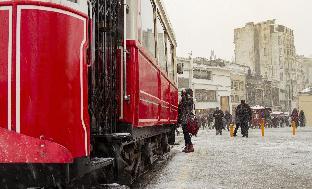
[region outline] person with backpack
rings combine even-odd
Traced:
[[[181,93],[181,100],[178,107],[178,123],[183,126],[182,127],[183,132],[184,136],[185,143],[185,147],[182,152],[189,153],[194,151],[193,145],[191,140],[191,136],[187,128],[189,121],[191,117],[195,117],[193,115],[194,104],[193,99],[193,93],[191,89],[185,90],[183,89]]]
[[[241,132],[243,136],[244,137],[248,138],[248,128],[249,130],[248,124],[251,120],[252,116],[252,111],[249,105],[245,103],[245,100],[242,100],[240,105],[237,106],[235,114],[236,118],[235,119],[236,123],[236,127],[234,132],[234,136],[237,136],[237,131],[240,126],[241,128]]]

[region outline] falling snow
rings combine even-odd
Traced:
[[[296,136],[292,136],[291,128],[274,128],[266,130],[264,139],[261,136],[259,129],[250,130],[248,139],[239,136],[235,138],[231,139],[226,131],[222,136],[215,136],[215,131],[211,130],[203,131],[201,130],[198,136],[192,139],[195,146],[195,152],[190,154],[180,152],[183,146],[183,139],[179,136],[180,145],[174,147],[171,152],[170,157],[166,163],[160,162],[153,172],[144,176],[133,188],[164,189],[193,189],[242,188],[289,188],[293,189],[298,188],[312,188],[312,148],[311,144],[312,138],[312,128],[299,128]]]

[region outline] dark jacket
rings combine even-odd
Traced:
[[[222,110],[216,110],[213,115],[213,116],[215,119],[215,125],[223,125],[223,120],[222,119],[224,116],[224,114]]]
[[[298,112],[298,111],[295,107],[295,110],[294,108],[291,115],[292,121],[296,121],[297,122],[299,117]]]
[[[236,109],[236,113],[235,111],[236,117],[236,122],[239,123],[243,122],[247,122],[251,121],[252,115],[252,111],[248,104],[240,104]]]
[[[229,112],[225,112],[224,118],[226,119],[227,123],[231,123],[232,121],[232,116]]]
[[[303,111],[301,110],[299,114],[299,119],[300,121],[304,121],[305,120],[305,116]]]
[[[178,123],[183,124],[187,124],[187,121],[190,116],[194,114],[193,113],[194,104],[192,96],[185,94],[187,95],[183,95],[180,104],[179,102],[178,111]]]

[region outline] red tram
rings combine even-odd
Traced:
[[[88,187],[99,183],[115,181],[125,183],[130,183],[143,172],[144,166],[152,164],[156,156],[169,151],[169,143],[174,143],[174,129],[177,122],[178,96],[175,53],[176,45],[175,36],[161,0],[25,0],[0,0],[0,153],[0,188],[48,187],[65,188],[83,186]]]

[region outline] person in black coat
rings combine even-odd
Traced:
[[[207,117],[209,118],[207,118],[208,120],[208,125],[209,129],[213,129],[213,113],[209,113]]]
[[[301,110],[299,114],[299,119],[300,127],[305,127],[305,115],[303,110]]]
[[[221,110],[217,107],[214,113],[213,112],[213,116],[215,119],[215,123],[216,135],[220,134],[221,136],[222,134],[223,124],[223,120],[224,114],[222,110]]]
[[[181,95],[181,100],[178,107],[178,123],[183,126],[182,127],[183,132],[184,136],[185,143],[185,147],[183,151],[184,153],[194,152],[193,143],[192,145],[191,137],[187,129],[187,126],[188,120],[193,114],[194,105],[193,98],[193,93],[191,89],[187,89],[189,90],[182,90]]]
[[[236,109],[235,115],[236,127],[234,132],[234,136],[236,136],[238,128],[241,127],[241,132],[243,136],[244,137],[248,138],[248,131],[249,127],[248,124],[251,120],[252,116],[252,111],[249,105],[245,103],[245,100],[242,100],[240,106],[239,104],[237,108]]]

